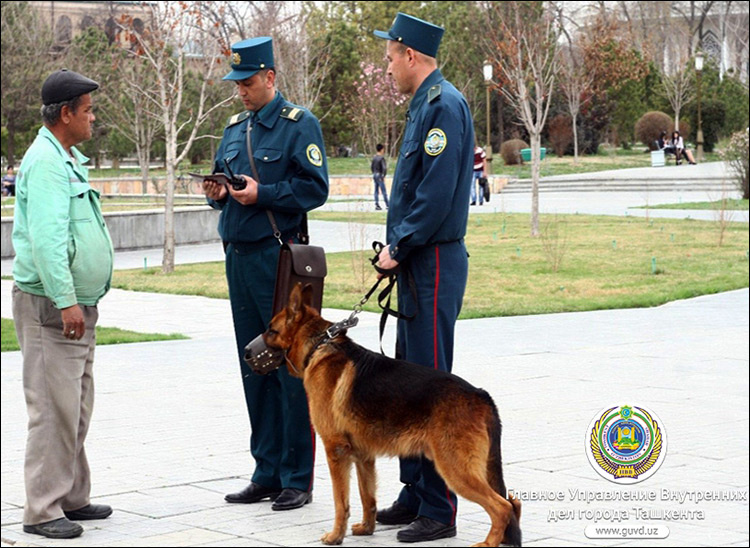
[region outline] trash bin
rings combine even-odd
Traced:
[[[524,162],[531,162],[531,148],[525,148],[520,150],[521,157]],[[541,146],[540,151],[540,158],[541,160],[545,159],[546,153],[546,148]]]
[[[652,167],[660,167],[665,165],[665,154],[663,150],[658,150],[654,151],[651,151],[651,163]]]

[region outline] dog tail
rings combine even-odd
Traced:
[[[487,474],[488,480],[493,489],[504,498],[508,498],[503,476],[501,446],[502,426],[497,409],[493,403],[491,407],[492,411],[492,416],[488,418],[488,422],[487,426],[490,443],[490,453],[487,465]]]
[[[490,453],[487,466],[488,467],[487,474],[489,483],[496,492],[511,503],[513,510],[512,514],[504,535],[503,544],[509,544],[515,546],[522,546],[522,535],[520,527],[521,507],[521,501],[508,494],[503,476],[502,463],[501,443],[502,431],[502,424],[496,407],[493,402],[492,407],[492,415],[488,422],[488,432],[490,440]]]

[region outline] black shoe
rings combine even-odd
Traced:
[[[63,539],[74,538],[80,536],[84,530],[82,526],[76,523],[71,522],[67,518],[63,517],[58,519],[34,525],[23,525],[23,532],[40,535],[49,538],[56,538]]]
[[[255,503],[268,498],[273,501],[278,497],[281,492],[281,489],[275,488],[270,488],[262,486],[251,481],[248,486],[240,492],[227,494],[225,497],[225,501],[232,503]]]
[[[477,202],[473,201],[469,204],[472,206],[476,205],[476,203]]]
[[[689,165],[696,165],[696,162],[689,162]]]
[[[456,537],[456,527],[444,524],[426,517],[420,516],[407,527],[401,530],[397,534],[397,540],[400,542],[420,542],[452,537]]]
[[[66,518],[73,521],[105,519],[112,514],[113,510],[109,505],[89,504],[79,509],[71,511],[64,511]]]
[[[293,488],[284,488],[276,499],[272,506],[272,510],[278,511],[289,510],[299,508],[311,502],[312,502],[312,492],[308,492]]]
[[[416,513],[411,511],[404,505],[396,501],[389,508],[378,511],[376,515],[376,522],[386,525],[399,525],[410,524],[418,517]]]
[[[378,205],[376,203],[375,210],[382,210],[382,208]]]

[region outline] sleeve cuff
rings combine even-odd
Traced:
[[[396,244],[390,247],[389,252],[391,259],[400,263],[404,261],[408,254],[411,248],[407,246],[400,243],[396,243]]]
[[[258,184],[257,191],[257,200],[256,205],[267,208],[270,208],[273,202],[273,198],[274,194],[273,187],[269,185],[264,185]]]
[[[78,302],[75,294],[69,294],[71,295],[66,295],[58,297],[52,299],[56,308],[60,310],[70,307],[77,304]]]

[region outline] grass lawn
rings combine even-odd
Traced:
[[[723,245],[719,246],[719,223],[690,220],[670,220],[577,215],[541,216],[540,227],[545,235],[539,238],[529,237],[529,215],[496,213],[471,216],[466,241],[470,257],[469,277],[461,318],[468,318],[655,306],[674,300],[748,287],[748,223],[732,223],[723,234]],[[178,266],[173,274],[164,276],[158,268],[114,272],[113,287],[133,290],[198,295],[228,298],[223,262]],[[368,261],[371,251],[327,254],[328,268],[323,306],[350,310],[376,279]],[[356,223],[384,223],[384,213],[355,214],[357,222],[352,222],[352,214],[315,212],[310,218],[347,221],[352,231],[359,233]],[[371,311],[379,310],[373,300],[364,308]]]
[[[179,334],[153,334],[141,333],[124,330],[117,328],[101,327],[97,326],[96,331],[97,345],[121,344],[125,343],[188,339],[189,337]],[[15,351],[19,350],[19,346],[15,330],[14,321],[6,318],[1,318],[1,334],[2,338],[1,347],[1,352]]]
[[[710,202],[696,202],[676,203],[653,205],[647,207],[650,209],[673,209],[696,210],[721,210],[722,208],[728,211],[748,211],[749,207],[749,200],[745,199],[727,199],[723,205],[722,200],[718,200]],[[639,208],[645,209],[646,205]]]

